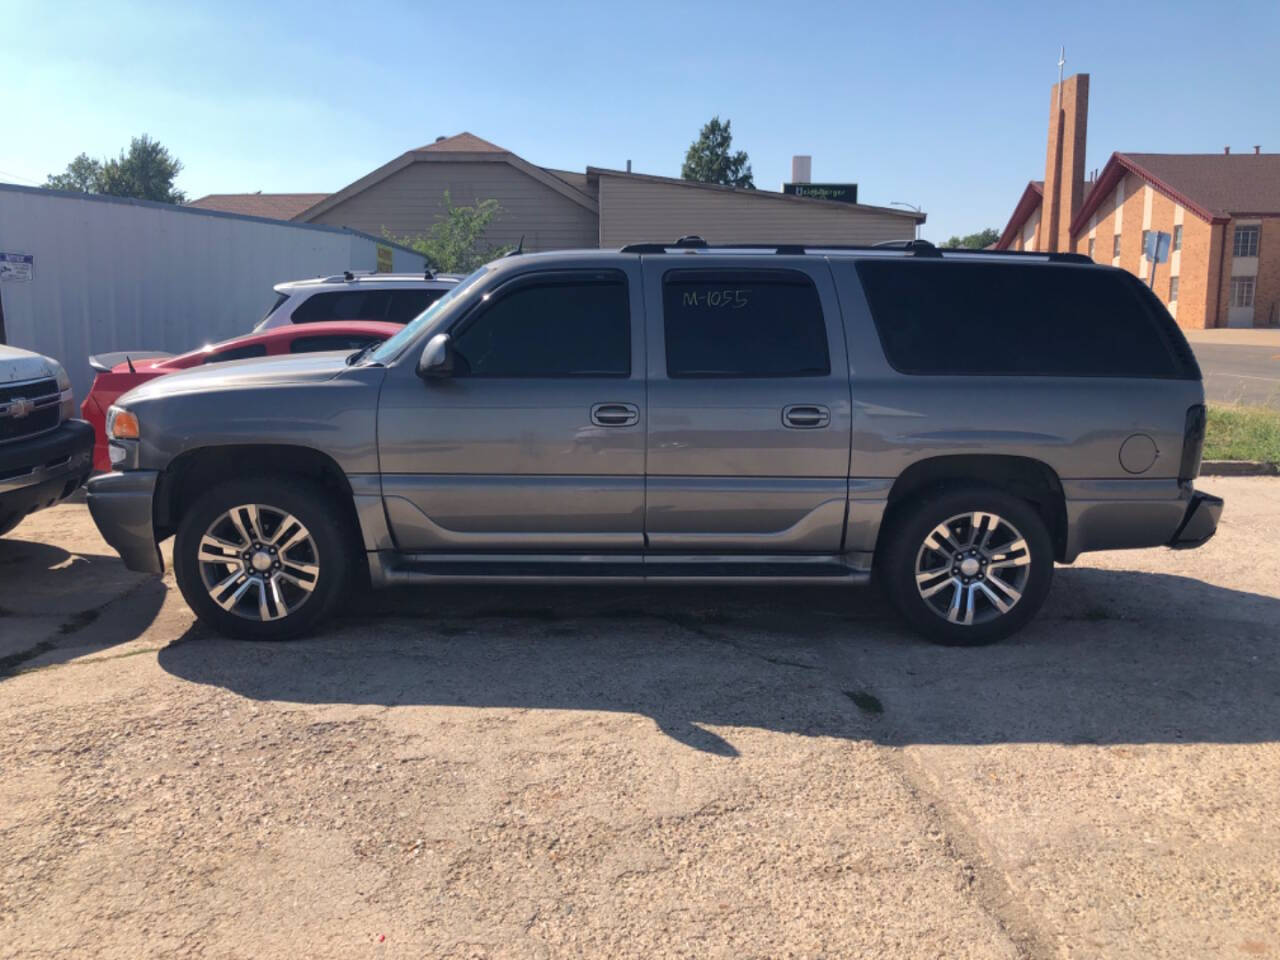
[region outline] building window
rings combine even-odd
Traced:
[[[1169,302],[1174,304],[1178,300],[1179,282],[1179,276],[1171,276],[1169,283]]]
[[[1247,277],[1232,277],[1231,283],[1230,306],[1234,308],[1250,308],[1254,306],[1255,278],[1250,276]]]
[[[1259,236],[1259,226],[1254,225],[1250,226],[1237,226],[1234,231],[1233,248],[1233,256],[1238,257],[1254,257],[1258,256]]]
[[[1116,258],[1120,257],[1121,245],[1121,234],[1115,233],[1113,240],[1113,257]]]
[[[1094,259],[1095,247],[1095,239],[1091,236],[1088,241],[1088,255],[1090,259]]]
[[[1172,244],[1173,251],[1180,251],[1182,246],[1182,237],[1183,227],[1180,225],[1175,225],[1173,229]]]

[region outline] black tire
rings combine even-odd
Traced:
[[[1037,509],[1026,501],[986,485],[964,485],[939,489],[896,508],[882,537],[879,577],[891,603],[914,630],[932,642],[950,646],[976,646],[997,642],[1019,630],[1038,612],[1048,593],[1053,574],[1054,552],[1051,537]],[[951,545],[934,538],[942,549],[934,551],[925,543],[939,526],[954,518],[959,519],[959,530],[952,533],[953,541],[965,548],[976,526],[975,540],[990,526],[998,527],[992,541],[999,544],[1006,528],[1020,534],[1027,550],[992,551],[974,550],[951,551]],[[971,551],[984,568],[970,578],[955,571]],[[945,568],[917,587],[917,563],[927,570]],[[994,515],[1004,521],[1004,527],[992,520],[970,521],[976,515]],[[1013,579],[1019,595],[1016,601],[1004,578]],[[926,600],[921,591],[936,588],[934,600]],[[1007,612],[1000,612],[991,594],[1008,606]],[[967,608],[975,622],[962,622]],[[954,609],[959,622],[948,619]]]
[[[295,477],[262,477],[223,482],[204,493],[187,508],[178,526],[173,554],[176,580],[186,602],[204,623],[226,636],[238,639],[265,640],[293,639],[310,631],[334,609],[346,590],[351,569],[350,540],[333,496],[317,484]],[[272,518],[287,514],[299,523],[310,538],[278,556],[283,573],[299,574],[288,582],[276,581],[281,592],[269,593],[268,611],[278,619],[250,619],[251,604],[258,596],[263,577],[272,576],[272,570],[256,573],[251,563],[243,563],[241,579],[227,588],[231,594],[247,578],[257,578],[233,610],[224,609],[212,596],[207,581],[215,581],[219,572],[234,576],[237,566],[202,563],[199,558],[202,538],[221,517],[240,505],[262,505],[261,526],[270,534]],[[280,546],[290,538],[282,520],[276,520]],[[313,557],[318,570],[314,576],[301,573]],[[308,591],[292,585],[300,579],[310,584]],[[277,601],[284,597],[286,613],[280,616]],[[228,552],[228,558],[240,565],[240,560]],[[237,516],[242,523],[248,518],[243,512]]]

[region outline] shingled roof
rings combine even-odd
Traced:
[[[438,138],[435,142],[419,148],[414,152],[430,152],[509,153],[509,151],[466,131],[453,136]]]
[[[278,220],[290,220],[329,195],[324,193],[258,193],[212,194],[191,202],[188,206],[205,209]]]
[[[1208,222],[1221,222],[1231,217],[1280,214],[1280,154],[1162,154],[1117,152],[1112,155],[1071,225],[1072,234],[1081,231],[1103,200],[1112,195],[1116,185],[1126,174],[1132,173],[1144,180],[1156,190]]]

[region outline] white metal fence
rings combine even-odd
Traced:
[[[376,268],[377,246],[391,247],[394,272],[420,272],[425,266],[423,256],[362,233],[339,227],[292,223],[164,204],[0,184],[0,254],[16,255],[11,261],[0,256],[0,303],[6,342],[51,356],[65,364],[80,400],[93,380],[87,360],[91,354],[136,348],[180,352],[250,331],[275,299],[271,286],[282,281]]]

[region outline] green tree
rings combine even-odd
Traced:
[[[732,143],[731,120],[722,121],[715,115],[701,130],[698,138],[689,146],[682,168],[681,177],[688,180],[754,189],[752,170],[745,151],[731,152]]]
[[[983,249],[995,243],[1000,238],[1000,232],[993,228],[988,228],[979,232],[967,235],[963,237],[953,235],[944,246],[952,248]]]
[[[493,246],[484,242],[484,235],[489,225],[504,212],[496,199],[479,200],[474,206],[455,205],[447,189],[443,195],[443,216],[433,223],[426,234],[406,237],[396,237],[384,229],[385,236],[422,254],[434,270],[445,272],[469,272],[503,254],[509,248]]]
[[[52,188],[173,203],[185,203],[185,193],[174,188],[174,180],[183,168],[183,164],[158,142],[145,134],[131,139],[129,148],[114,159],[95,160],[82,153],[71,162],[63,173],[49,176],[45,185]]]
[[[82,153],[69,163],[62,174],[48,175],[45,186],[53,189],[89,193],[101,192],[102,163]]]

